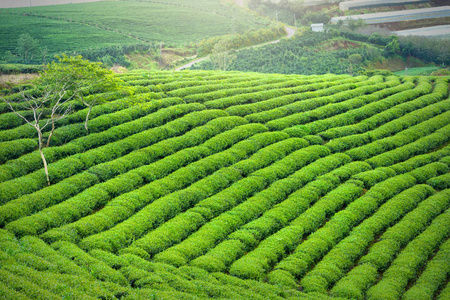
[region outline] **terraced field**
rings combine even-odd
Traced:
[[[137,90],[133,96],[125,97],[119,93],[107,95],[112,101],[93,109],[87,136],[83,124],[86,111],[80,111],[63,120],[53,135],[51,147],[44,149],[49,165],[51,185],[47,186],[33,129],[10,112],[3,103],[0,107],[0,299],[196,299],[450,299],[450,249],[450,105],[448,77],[399,77],[330,75],[312,76],[224,72],[183,71],[121,74],[121,78]]]
[[[26,32],[39,43],[39,47],[47,47],[49,57],[64,52],[70,53],[74,51],[91,50],[120,45],[150,44],[154,46],[163,42],[166,47],[185,47],[191,44],[196,44],[205,39],[233,33],[238,33],[242,34],[250,30],[264,29],[270,27],[270,21],[250,12],[224,2],[213,0],[164,0],[160,1],[144,0],[117,0],[86,3],[75,3],[71,4],[13,8],[0,8],[0,56],[4,56],[9,51],[16,55],[19,37]]]

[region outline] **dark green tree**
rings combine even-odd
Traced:
[[[386,57],[390,57],[400,53],[400,49],[397,36],[392,35],[391,37],[390,35],[390,42],[385,46],[384,50],[384,54]]]
[[[19,55],[20,56],[21,56],[24,62],[28,62],[32,60],[33,60],[34,56],[39,52],[39,45],[37,40],[33,38],[30,34],[27,33],[19,35],[17,51]]]

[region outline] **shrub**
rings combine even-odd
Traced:
[[[128,283],[124,276],[119,272],[111,268],[104,263],[94,258],[87,253],[83,251],[74,244],[66,242],[57,242],[53,244],[52,243],[52,247],[64,256],[72,260],[79,265],[84,267],[94,276],[99,279],[103,281],[108,281],[117,283],[125,287]]]
[[[0,142],[0,165],[10,160],[18,157],[22,155],[30,152],[36,149],[38,145],[38,141],[33,139],[21,139],[7,142]]]
[[[450,189],[450,173],[449,173],[438,176],[434,177],[433,177],[427,180],[427,184],[431,185],[434,188],[438,190]]]

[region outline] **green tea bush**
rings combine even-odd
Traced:
[[[20,241],[23,246],[30,252],[40,257],[41,257],[54,266],[50,271],[56,272],[60,275],[64,274],[71,275],[76,275],[84,278],[87,280],[93,280],[94,278],[87,270],[79,266],[69,259],[63,256],[39,238],[30,236],[24,236]]]
[[[398,173],[404,173],[412,171],[417,168],[433,162],[438,161],[446,163],[443,159],[450,154],[450,146],[446,146],[439,149],[439,150],[424,154],[415,156],[405,161],[394,164],[390,168],[394,170]]]
[[[410,211],[415,208],[415,206],[433,193],[432,189],[425,185],[417,185],[412,188],[404,191],[391,199],[379,208],[375,214],[365,220],[359,225],[353,228],[353,230],[346,238],[341,241],[302,279],[301,284],[307,289],[311,291],[325,291],[343,276],[344,272],[352,266],[355,260],[361,257],[366,249],[377,235],[394,223]],[[311,285],[307,279],[310,276],[316,277],[318,276],[324,278],[325,282],[320,285],[316,283]],[[351,211],[353,205],[349,205],[347,209]],[[331,274],[337,274],[333,278]],[[357,215],[357,211],[353,211]]]
[[[450,182],[449,184],[450,174],[449,176],[450,173],[447,173],[439,176],[433,177],[427,180],[427,184],[431,185],[434,188],[438,190],[442,190],[450,188]]]
[[[66,179],[57,184],[49,186],[34,193],[23,196],[11,201],[0,207],[0,225],[17,219],[36,212],[61,202],[71,197],[98,182],[97,176],[87,173],[81,173]]]
[[[290,104],[296,101],[303,100],[311,97],[311,94],[315,95],[323,93],[329,93],[330,91],[329,87],[336,86],[337,82],[335,77],[329,81],[316,83],[316,81],[307,81],[293,82],[292,87],[288,87],[282,91],[287,95],[283,95],[259,102],[228,107],[226,110],[229,114],[234,115],[246,116],[247,115],[261,113],[259,112],[270,110]],[[352,79],[346,79],[339,83],[342,84],[353,81]],[[314,91],[325,89],[327,91],[316,92]],[[307,93],[311,91],[315,93]]]
[[[408,102],[412,101],[424,94],[428,93],[431,89],[431,85],[425,82],[413,89],[414,84],[410,83],[406,83],[393,89],[398,89],[395,94],[389,96],[379,101],[374,102],[357,109],[353,110],[349,113],[345,115],[346,119],[340,122],[335,119],[329,119],[330,122],[334,122],[332,128],[320,133],[321,136],[328,140],[348,135],[357,134],[366,131],[370,128],[374,128],[378,125],[384,124],[377,121],[386,120],[381,114],[393,107],[403,104],[411,108],[411,106]],[[419,99],[418,102],[423,105],[423,99]],[[347,125],[347,126],[336,127],[338,124]],[[405,106],[404,113],[408,111]],[[401,112],[396,109],[397,114]],[[392,112],[388,112],[384,114],[389,114]],[[367,118],[367,121],[362,121]],[[357,123],[359,125],[352,125]]]
[[[359,180],[363,182],[365,187],[367,188],[371,188],[372,187],[376,184],[386,180],[396,175],[396,172],[390,168],[386,167],[382,167],[371,170],[370,170],[359,173],[352,176],[353,179],[355,179]]]
[[[58,299],[59,297],[48,291],[42,288],[37,284],[30,282],[26,279],[16,275],[6,270],[2,269],[0,272],[0,277],[3,283],[7,285],[7,286],[16,290],[23,291],[26,296],[24,298],[23,294],[17,292],[10,294],[8,292],[8,296],[19,295],[19,300],[20,298],[43,299]]]
[[[363,256],[359,265],[347,274],[347,276],[340,280],[331,291],[336,291],[336,295],[342,296],[346,289],[344,285],[351,284],[358,284],[360,293],[376,282],[376,278],[366,277],[368,278],[359,278],[360,274],[357,274],[366,267],[376,271],[385,269],[395,257],[402,246],[406,245],[409,241],[421,233],[421,237],[425,235],[427,230],[435,230],[428,227],[430,222],[441,213],[441,219],[444,217],[446,208],[449,202],[448,192],[441,192],[430,197],[418,205],[416,209],[411,212],[397,224],[390,228],[380,237],[380,241],[371,247],[367,255]],[[430,237],[435,237],[436,235],[430,233]],[[361,285],[357,282],[363,282],[365,285]],[[440,226],[438,222],[435,227]],[[430,249],[425,246],[424,249]]]
[[[445,164],[439,162],[435,162],[418,168],[408,173],[409,174],[416,178],[417,182],[420,183],[424,183],[428,180],[434,177],[445,174],[448,174],[449,170],[448,166]]]
[[[30,173],[38,170],[43,167],[42,159],[38,151],[34,151],[23,155],[13,160],[10,160],[3,165],[0,166],[0,182],[2,182],[16,178]],[[44,148],[43,152],[46,158],[47,163],[51,163],[57,160],[74,154],[83,151],[83,149],[75,145],[71,144],[67,144],[59,147],[52,147]]]
[[[25,124],[25,120],[24,120],[14,113],[12,112],[6,112],[1,114],[0,115],[0,130],[5,130],[14,128],[19,126]],[[18,111],[21,115],[27,118],[32,117],[32,113],[29,111]]]
[[[189,114],[184,118],[180,118],[161,127],[139,133],[136,135],[132,135],[123,140],[103,146],[104,148],[93,149],[94,153],[99,153],[94,159],[100,158],[111,160],[114,158],[119,157],[129,152],[130,150],[143,147],[155,142],[162,140],[168,137],[177,135],[191,128],[191,126],[200,125],[204,124],[208,121],[218,116],[223,116],[224,113],[219,111],[203,111],[196,114]],[[37,190],[36,185],[26,185],[23,183],[25,179],[31,176],[38,176],[37,170],[36,172],[24,177],[19,178],[13,183],[18,185],[10,191],[11,196],[4,196],[8,199],[19,196],[18,193],[29,193]],[[84,161],[86,166],[90,166],[92,162],[91,152],[88,151],[76,157]],[[118,174],[116,173],[108,175],[112,176]],[[0,183],[0,186],[5,184],[7,183]],[[10,181],[7,185],[11,185]],[[177,126],[180,131],[177,131]],[[98,156],[103,155],[102,158]],[[64,163],[61,161],[57,163]],[[60,181],[62,178],[58,178]]]
[[[363,86],[363,81],[367,77],[354,77],[341,80],[341,85],[335,85],[335,81],[328,84],[321,84],[318,86],[323,88],[316,91],[308,91],[301,93],[303,91],[280,97],[284,105],[270,109],[265,111],[257,112],[247,115],[245,118],[252,122],[256,122],[265,123],[280,118],[285,117],[291,114],[310,110],[317,108],[317,104],[321,104],[323,105],[332,101],[331,95],[344,91],[346,88],[355,87],[355,82],[356,82]],[[257,103],[248,105],[261,106],[267,101],[264,101],[259,104]],[[293,88],[293,92],[296,92],[299,87]]]
[[[49,272],[39,272],[33,269],[18,265],[13,266],[8,266],[7,269],[15,274],[20,276],[32,283],[42,286],[56,297],[61,297],[72,296],[84,298],[89,299],[95,299],[82,291],[78,290],[75,286],[71,286],[63,282],[61,282],[60,277],[62,275]]]
[[[117,283],[123,286],[127,286],[128,282],[123,275],[119,272],[111,268],[101,261],[96,259],[73,244],[66,242],[58,242],[53,244],[52,243],[52,247],[64,256],[70,259],[75,262],[75,263],[84,267],[94,276],[99,279],[104,281],[108,281]]]
[[[357,267],[352,269],[344,278],[337,282],[337,283],[331,290],[331,295],[337,297],[341,297],[355,299],[364,299],[364,292],[368,285],[372,282],[376,280],[378,276],[378,272],[376,268],[369,264],[362,264]]]
[[[439,288],[445,284],[445,277],[450,271],[450,264],[448,263],[450,259],[450,241],[446,241],[440,246],[439,250],[435,256],[428,262],[426,267],[424,271],[417,280],[414,286],[409,289],[403,294],[403,298],[408,300],[413,299],[433,299],[434,295],[439,289]]]
[[[397,148],[393,150],[382,153],[376,156],[370,158],[366,160],[369,164],[375,167],[388,166],[398,162],[406,160],[416,155],[424,154],[429,151],[445,145],[449,138],[449,133],[450,125],[445,125],[447,126],[442,127],[434,132],[426,136],[422,137],[415,141],[406,145]]]
[[[247,84],[245,84],[240,88],[238,83],[234,85],[230,88],[220,89],[216,91],[210,91],[210,92],[187,95],[183,98],[187,103],[197,102],[202,103],[206,101],[232,96],[244,93],[248,93],[266,90],[269,89],[280,88],[287,87],[283,80],[278,77],[269,77],[267,78],[259,79],[255,81],[251,81]]]
[[[45,209],[33,215],[22,218],[7,224],[5,228],[13,232],[18,236],[31,235],[35,235],[40,234],[49,229],[55,227],[74,221],[78,216],[86,214],[99,205],[104,204],[109,200],[109,196],[107,192],[99,188],[92,188],[91,190],[87,190],[57,205]]]
[[[190,165],[184,168],[180,169],[164,179],[165,185],[169,184],[169,190],[174,190],[182,188],[192,181],[195,181],[207,175],[212,171],[219,167],[223,167],[238,160],[246,157],[250,153],[259,149],[252,147],[248,149],[249,152],[244,151],[236,152],[235,149],[241,144],[239,143],[227,150]],[[164,200],[152,203],[149,208],[163,205]],[[159,181],[155,181],[143,189],[150,188]],[[235,155],[240,155],[240,158],[227,153],[232,153]],[[189,170],[196,170],[192,174]],[[87,239],[94,239],[94,235],[93,237]],[[244,140],[242,143],[247,143]],[[145,198],[151,197],[150,195]],[[159,216],[164,218],[163,215]],[[144,211],[140,212],[144,214]],[[176,202],[172,203],[175,205]],[[151,222],[150,218],[148,221]],[[102,235],[106,233],[105,231]]]
[[[377,284],[368,289],[367,294],[368,299],[376,299],[383,295],[389,294],[393,297],[400,297],[403,293],[408,284],[409,280],[413,279],[421,270],[424,265],[435,250],[449,234],[450,228],[441,228],[450,222],[450,211],[447,211],[434,219],[428,228],[419,235],[404,248],[393,261],[389,268],[384,272],[383,277]]]
[[[8,161],[16,158],[22,155],[30,152],[38,148],[38,141],[34,139],[20,139],[12,141],[4,142],[0,142],[0,163],[2,164]]]

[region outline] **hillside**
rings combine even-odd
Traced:
[[[297,34],[292,38],[283,40],[279,43],[239,51],[234,53],[227,66],[227,70],[271,73],[314,75],[331,73],[336,74],[357,74],[366,70],[382,69],[394,71],[404,70],[406,68],[430,66],[443,68],[450,64],[450,52],[446,51],[450,46],[450,40],[440,39],[431,39],[423,37],[401,37],[383,36],[376,33],[368,35],[345,30],[340,30],[333,28],[326,32],[317,32],[307,31]],[[193,69],[211,70],[216,68],[213,60],[194,65]]]
[[[93,108],[87,136],[83,123],[87,110],[80,110],[62,121],[54,133],[50,147],[43,149],[49,164],[51,185],[47,186],[34,130],[0,103],[0,299],[374,299],[449,299],[450,249],[450,105],[448,77],[423,77],[324,75],[282,75],[215,71],[143,72],[121,73],[121,78],[137,90],[133,96],[116,93],[105,95],[111,102]]]
[[[181,48],[190,50],[190,56],[195,55],[195,45],[204,39],[234,33],[239,33],[266,28],[270,25],[270,21],[255,14],[239,8],[224,1],[206,0],[196,1],[175,0],[167,1],[144,1],[123,0],[119,1],[103,1],[99,2],[0,9],[0,15],[2,19],[0,26],[0,60],[40,63],[47,58],[51,58],[54,54],[75,52],[79,53],[99,51],[99,58],[109,55],[114,57],[124,52],[128,55],[132,50],[144,51],[159,51],[161,44],[165,47]],[[20,37],[25,34],[30,35],[36,42],[39,49],[33,49],[34,55],[32,59],[24,59],[18,49]],[[142,45],[133,49],[132,45]]]

